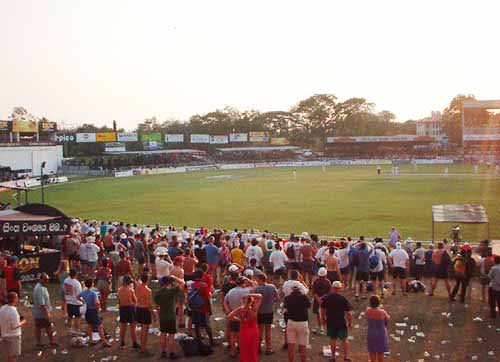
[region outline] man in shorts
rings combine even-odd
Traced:
[[[358,263],[355,278],[355,298],[356,301],[361,293],[363,299],[367,299],[367,290],[366,285],[369,279],[369,274],[370,270],[369,263],[370,252],[365,242],[359,243],[359,248],[357,257],[358,259]]]
[[[83,303],[81,301],[78,296],[82,291],[82,287],[80,283],[77,278],[77,272],[75,269],[71,269],[69,273],[69,277],[64,280],[63,286],[66,304],[67,304],[67,323],[69,330],[69,335],[81,335],[80,330],[80,320],[81,316],[80,309]]]
[[[373,284],[373,291],[376,292],[377,288],[377,282],[382,298],[384,295],[384,285],[385,277],[384,266],[387,262],[386,254],[382,250],[384,244],[378,242],[375,246],[370,253],[370,259],[375,256],[378,260],[378,262],[374,268],[370,268],[370,279]]]
[[[155,295],[154,299],[159,313],[160,325],[160,330],[161,358],[167,358],[167,342],[170,359],[176,359],[177,357],[174,352],[174,336],[177,331],[176,322],[176,304],[177,300],[183,293],[181,289],[184,285],[185,281],[172,275],[168,276],[165,276],[160,279],[161,288]],[[174,284],[175,282],[179,284]]]
[[[152,322],[156,318],[153,312],[152,299],[152,294],[151,290],[148,286],[149,278],[149,273],[142,273],[140,277],[140,282],[136,284],[135,292],[137,300],[136,315],[136,322],[141,325],[140,343],[141,347],[141,353],[146,356],[151,356],[150,352],[147,349],[147,344],[149,328]]]
[[[451,295],[451,287],[449,283],[448,276],[448,270],[451,263],[451,259],[448,253],[445,248],[445,244],[441,241],[438,245],[438,249],[433,251],[432,257],[432,261],[434,265],[434,273],[430,291],[429,296],[433,296],[439,279],[443,280],[448,293],[448,299]]]
[[[308,297],[302,293],[298,287],[294,287],[289,295],[285,297],[284,303],[284,307],[287,311],[287,319],[286,334],[288,353],[288,362],[294,362],[296,350],[295,346],[298,344],[301,362],[306,362],[307,358],[306,351],[309,341],[308,309],[312,306]]]
[[[39,281],[35,286],[33,290],[33,307],[32,312],[35,324],[35,338],[37,347],[44,347],[41,343],[41,330],[44,329],[49,339],[51,346],[57,346],[54,339],[51,320],[51,314],[52,306],[51,308],[50,298],[47,287],[49,280],[47,273],[42,273]]]
[[[400,242],[396,242],[396,248],[391,251],[389,255],[389,264],[392,270],[393,282],[393,288],[392,295],[396,295],[397,284],[397,280],[400,279],[400,285],[403,296],[406,296],[406,281],[407,271],[409,268],[409,256],[407,252],[402,248],[402,244]]]
[[[98,331],[102,344],[107,347],[111,347],[111,343],[107,341],[102,323],[102,318],[100,317],[98,312],[100,305],[99,299],[97,293],[93,289],[94,284],[93,279],[86,279],[85,284],[86,289],[77,296],[82,302],[86,304],[85,320],[86,320],[88,326],[87,329],[87,333],[89,340],[90,344],[94,344],[92,337],[94,329]]]
[[[314,300],[313,305],[313,314],[317,315],[318,326],[320,327],[320,333],[323,334],[324,332],[324,327],[323,320],[322,316],[320,312],[320,306],[322,302],[322,298],[330,292],[331,287],[331,283],[327,276],[327,271],[325,267],[321,267],[318,271],[318,277],[313,283],[312,288]]]
[[[273,270],[273,275],[274,283],[278,285],[281,283],[281,279],[285,280],[287,272],[286,263],[288,262],[288,258],[281,248],[280,243],[277,241],[275,244],[275,250],[270,254],[269,261],[272,266]]]
[[[344,361],[352,361],[348,357],[348,329],[352,328],[352,307],[346,298],[339,293],[343,288],[341,281],[335,281],[332,285],[331,292],[323,298],[321,306],[323,310],[323,317],[327,327],[327,335],[331,338],[330,345],[333,360],[335,359],[336,353],[336,348],[337,340],[341,340],[344,354]]]
[[[273,305],[280,300],[276,287],[272,284],[267,283],[267,278],[265,274],[259,274],[256,278],[258,286],[255,288],[254,292],[262,295],[261,304],[258,313],[258,322],[260,339],[262,340],[265,333],[265,341],[266,349],[265,354],[268,355],[273,354],[271,342],[272,342],[271,327],[273,320]]]
[[[21,355],[21,344],[22,326],[27,322],[23,317],[22,320],[16,308],[19,297],[15,292],[9,292],[7,295],[7,304],[0,308],[0,331],[2,338],[2,352],[6,357],[6,362],[16,362],[17,358]]]
[[[137,299],[133,287],[133,281],[130,276],[127,275],[123,277],[123,285],[119,288],[117,293],[119,305],[120,336],[120,342],[121,348],[125,348],[125,338],[128,324],[130,327],[130,331],[133,347],[135,349],[141,348],[137,342],[136,331],[136,311]]]

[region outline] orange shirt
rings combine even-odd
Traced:
[[[135,306],[137,302],[137,298],[135,293],[133,289],[127,286],[123,286],[118,289],[118,293],[119,306],[122,307]]]
[[[137,307],[142,308],[151,308],[152,306],[152,293],[150,288],[145,284],[141,283],[137,283],[136,285],[136,289],[135,293],[137,300]]]

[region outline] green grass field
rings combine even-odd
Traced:
[[[384,166],[383,175],[377,176],[375,166],[357,167],[328,167],[325,174],[320,168],[301,168],[297,170],[297,179],[292,178],[292,169],[266,169],[232,170],[151,176],[139,176],[119,179],[107,178],[79,180],[66,184],[47,187],[45,194],[47,203],[59,208],[70,216],[103,220],[121,220],[134,223],[160,223],[164,225],[250,228],[267,229],[282,233],[306,231],[323,235],[360,235],[386,237],[392,224],[400,230],[404,238],[427,240],[431,238],[431,205],[443,203],[479,203],[485,206],[491,220],[491,239],[500,239],[500,177],[472,176],[472,167],[468,165],[454,165],[449,167],[450,176],[442,176],[444,166],[419,166],[417,172],[409,165],[400,167],[401,176],[395,177],[390,176],[390,166]],[[464,238],[474,241],[487,237],[486,227],[463,225]],[[436,238],[448,237],[451,225],[437,226]],[[39,192],[30,192],[31,201],[40,200]],[[210,178],[210,176],[233,175],[233,179]]]

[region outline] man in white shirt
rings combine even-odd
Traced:
[[[90,236],[86,238],[87,242],[83,245],[85,249],[85,252],[87,259],[88,266],[87,273],[91,275],[93,274],[96,268],[98,259],[98,254],[100,251],[99,247],[95,244],[95,237],[91,236]]]
[[[155,260],[156,274],[158,280],[161,280],[162,277],[171,275],[170,274],[170,272],[173,267],[173,264],[170,259],[167,252],[165,251],[160,251],[157,255]]]
[[[264,255],[262,250],[258,244],[258,243],[257,239],[252,239],[251,245],[247,248],[247,250],[245,254],[247,261],[247,265],[249,265],[251,259],[256,259],[257,263],[257,267],[261,267],[262,265],[262,259]]]
[[[396,294],[397,283],[397,279],[400,279],[400,284],[403,296],[406,296],[406,281],[407,269],[409,269],[409,258],[408,254],[402,247],[401,243],[397,241],[396,245],[396,249],[392,250],[389,256],[389,263],[392,268],[393,280],[393,290],[392,295]]]
[[[185,244],[187,243],[187,239],[190,238],[190,234],[188,230],[187,231],[187,226],[184,226],[182,231],[181,232],[181,238],[183,243]]]
[[[378,282],[382,297],[384,294],[384,283],[385,279],[384,266],[387,262],[387,258],[386,255],[382,249],[384,245],[381,243],[377,243],[370,253],[369,257],[370,267],[370,280],[372,281],[374,290],[375,292],[377,287],[376,283]],[[376,256],[378,260],[376,267],[372,268],[372,260],[376,260],[371,256]]]
[[[79,260],[81,265],[82,271],[85,275],[87,273],[89,265],[88,264],[88,260],[87,245],[86,247],[87,242],[87,238],[83,237],[79,248]]]
[[[281,248],[279,242],[275,242],[275,250],[271,252],[269,257],[269,261],[272,266],[273,270],[273,276],[275,283],[280,283],[282,277],[285,278],[286,272],[286,263],[288,262],[288,258]]]
[[[7,304],[0,308],[0,333],[2,337],[2,352],[6,357],[6,361],[11,362],[16,362],[17,357],[21,355],[21,337],[22,333],[21,328],[26,322],[24,317],[22,321],[16,307],[18,302],[18,296],[14,291],[7,294]]]
[[[69,273],[69,278],[66,278],[63,284],[65,299],[67,306],[67,310],[68,326],[70,335],[80,335],[80,321],[81,315],[80,308],[83,304],[78,297],[82,291],[82,287],[80,283],[77,278],[77,273],[75,269],[71,269]]]

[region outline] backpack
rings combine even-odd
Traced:
[[[189,292],[187,297],[188,301],[188,306],[190,310],[196,310],[201,308],[204,304],[204,300],[200,293],[198,288],[193,287],[191,291]]]
[[[355,247],[351,247],[348,253],[349,258],[351,261],[353,266],[358,266],[359,264],[359,255],[358,251]]]
[[[376,248],[375,250],[374,248],[369,258],[369,263],[370,269],[375,269],[379,264],[379,258],[376,252]]]
[[[295,248],[293,242],[291,245],[287,247],[286,252],[287,258],[291,260],[295,260]]]

